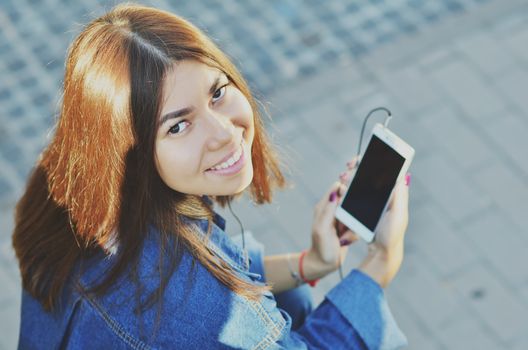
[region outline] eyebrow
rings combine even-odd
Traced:
[[[189,114],[194,111],[194,107],[187,107],[179,110],[167,113],[161,117],[160,122],[160,126],[164,124],[167,121],[171,119],[175,119]],[[215,78],[215,79],[209,90],[209,95],[211,95],[217,90],[220,80],[220,78],[224,75],[223,72],[219,72]]]
[[[163,125],[167,120],[174,119],[190,114],[195,109],[191,107],[187,107],[173,112],[170,112],[166,114],[161,118],[159,126]]]

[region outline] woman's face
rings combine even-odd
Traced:
[[[228,79],[225,74],[218,70],[196,61],[184,60],[174,64],[173,69],[169,71],[164,82],[160,126],[157,132],[155,153],[158,172],[165,183],[171,188],[182,193],[200,195],[233,195],[245,189],[252,181],[253,173],[251,150],[254,133],[253,112],[247,99]]]

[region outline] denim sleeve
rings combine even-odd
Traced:
[[[344,347],[350,347],[360,349],[397,349],[407,345],[407,339],[398,326],[391,312],[383,291],[377,283],[359,270],[352,270],[347,277],[330,291],[323,302],[307,319],[304,326],[299,330],[299,334],[305,338],[317,341],[323,331],[340,340],[346,340],[346,343],[340,343]],[[348,337],[348,341],[345,337],[341,337],[335,333],[345,333]]]
[[[304,324],[299,330],[290,332],[281,339],[281,346],[288,349],[398,349],[407,345],[407,340],[394,319],[386,301],[383,291],[379,285],[369,277],[358,270],[353,270],[346,278],[329,292],[323,302],[309,315]]]
[[[402,348],[407,345],[407,339],[398,326],[391,312],[385,297],[383,289],[372,278],[358,270],[353,270],[327,294],[324,300],[306,319],[303,326],[296,331],[290,331],[279,342],[284,349],[378,349],[382,350]],[[250,272],[259,274],[265,279],[263,245],[259,242],[249,233],[246,237],[246,248],[251,261]],[[237,236],[234,240],[240,245],[241,237]],[[291,325],[291,319],[287,322]],[[289,319],[288,314],[284,317]]]

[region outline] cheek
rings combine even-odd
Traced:
[[[156,156],[156,163],[158,172],[163,181],[170,187],[176,190],[181,190],[180,187],[181,183],[185,183],[188,171],[195,168],[195,164],[192,164],[194,158],[186,156],[186,152],[174,152],[174,148],[169,145],[161,143],[162,144],[157,145]]]

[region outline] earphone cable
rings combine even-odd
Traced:
[[[363,137],[367,122],[371,115],[378,111],[382,110],[386,112],[387,116],[384,122],[384,126],[387,127],[392,117],[392,113],[388,108],[384,107],[378,107],[373,109],[368,113],[364,119],[361,130],[360,135],[357,154],[358,160],[355,166],[357,168],[359,161],[359,157],[361,153],[361,149]],[[238,223],[240,227],[242,239],[242,248],[245,254],[246,262],[248,261],[248,256],[247,252],[245,248],[245,234],[244,236],[245,231],[242,223],[238,216],[234,212],[231,206],[231,198],[227,201],[229,209],[231,213]],[[340,261],[339,266],[339,275],[341,280],[343,280],[343,274],[342,265]]]
[[[392,118],[392,114],[390,110],[388,108],[384,107],[378,107],[373,109],[368,113],[364,119],[361,130],[360,135],[357,153],[357,157],[358,161],[356,162],[355,169],[358,166],[361,152],[361,149],[364,133],[366,126],[367,122],[371,115],[378,111],[382,110],[386,112],[388,114],[387,115],[384,121],[384,126],[387,127],[389,123]],[[339,275],[341,280],[343,280],[343,274],[342,265],[340,261],[339,266]]]
[[[230,199],[227,201],[229,209],[231,213],[238,223],[240,227],[242,240],[242,249],[245,255],[246,262],[248,262],[248,254],[245,247],[245,234],[244,236],[245,231],[242,223],[238,216],[235,214],[231,206],[231,199]]]

